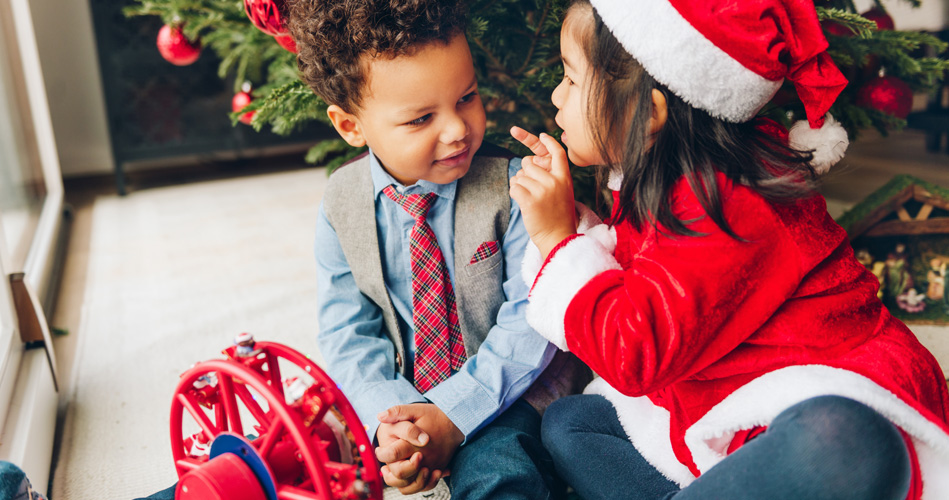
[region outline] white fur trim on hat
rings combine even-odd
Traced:
[[[726,121],[738,123],[748,121],[771,99],[781,86],[783,80],[772,81],[745,67],[702,35],[666,0],[590,0],[593,6],[612,33],[622,45],[646,70],[650,75],[688,103]]]
[[[538,333],[562,350],[567,351],[564,322],[566,311],[570,303],[583,286],[600,273],[621,267],[612,254],[596,237],[584,235],[572,240],[557,250],[542,269],[531,291],[526,312],[526,320]]]
[[[813,151],[814,156],[811,165],[819,175],[825,173],[844,156],[849,144],[848,132],[829,113],[824,116],[824,123],[820,129],[812,129],[806,120],[797,121],[791,128],[789,132],[789,144],[792,148],[802,151]]]

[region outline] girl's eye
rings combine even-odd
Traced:
[[[427,114],[425,115],[410,121],[406,123],[406,125],[415,126],[419,126],[423,124],[429,120],[431,116],[431,114]]]
[[[459,103],[463,104],[471,101],[477,94],[476,90],[462,97],[459,101]]]
[[[568,76],[565,73],[564,78],[565,82],[566,81],[568,85],[574,85],[574,83],[572,79]]]

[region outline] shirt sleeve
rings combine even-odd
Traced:
[[[317,342],[326,365],[326,371],[350,401],[366,429],[370,439],[374,439],[379,422],[375,415],[395,405],[426,401],[409,381],[399,374],[395,362],[395,347],[386,334],[381,310],[360,292],[344,255],[338,238],[321,205],[317,222],[315,248],[317,267],[318,312],[319,328]]]
[[[723,194],[725,216],[741,240],[729,236],[708,218],[690,190],[684,197],[679,189],[679,218],[695,221],[688,226],[703,236],[667,236],[647,227],[638,248],[632,249],[622,268],[614,255],[589,236],[580,236],[567,243],[548,258],[531,292],[531,309],[548,323],[530,323],[554,342],[559,340],[619,392],[633,396],[648,394],[697,373],[726,356],[741,355],[736,349],[747,340],[794,294],[803,276],[799,249],[770,204],[747,188],[738,186]]]
[[[466,439],[490,422],[518,399],[540,375],[554,356],[556,348],[535,332],[528,324],[525,317],[528,289],[520,274],[521,265],[529,238],[523,224],[519,208],[512,199],[509,225],[503,237],[504,273],[503,289],[505,300],[500,307],[496,324],[491,328],[476,354],[468,359],[459,371],[426,393],[425,397],[440,408],[465,435]],[[510,162],[509,175],[513,176],[520,168],[520,159],[515,159]]]

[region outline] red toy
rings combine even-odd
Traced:
[[[301,353],[280,344],[256,341],[248,334],[241,334],[224,352],[226,358],[198,363],[182,374],[172,403],[170,423],[172,451],[179,479],[176,500],[382,500],[382,480],[371,442],[351,405],[328,376],[314,363]]]

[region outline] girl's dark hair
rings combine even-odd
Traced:
[[[673,234],[694,236],[701,234],[687,228],[691,220],[681,220],[675,215],[671,202],[671,191],[680,178],[685,176],[703,208],[716,225],[732,237],[740,239],[733,231],[724,216],[716,172],[720,172],[733,181],[749,186],[768,200],[784,202],[810,196],[816,187],[816,175],[810,164],[813,154],[792,149],[778,139],[759,129],[757,120],[741,123],[729,123],[692,106],[654,80],[614,37],[587,0],[576,0],[572,9],[589,9],[593,21],[575,25],[574,35],[584,48],[592,72],[588,98],[588,121],[593,127],[594,142],[611,169],[621,169],[623,179],[619,192],[620,205],[614,209],[613,223],[627,221],[639,230],[646,224],[659,225]],[[652,89],[658,89],[665,97],[667,104],[667,119],[661,130],[650,138],[648,124],[653,112]]]

